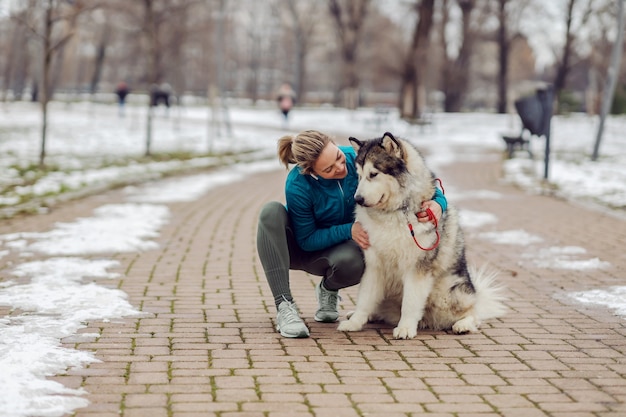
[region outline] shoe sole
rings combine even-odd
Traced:
[[[314,317],[315,321],[325,323],[332,323],[337,321],[338,319],[338,313],[336,318],[329,317],[318,317],[317,314]]]
[[[288,338],[306,338],[310,336],[309,332],[303,331],[297,334],[289,334],[284,332],[278,328],[277,329],[281,335],[282,336]]]

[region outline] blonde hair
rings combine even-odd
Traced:
[[[303,174],[309,174],[313,173],[313,166],[325,147],[330,143],[335,143],[330,137],[318,131],[311,130],[301,132],[295,136],[283,136],[278,141],[278,152],[279,160],[288,168],[289,164],[295,164],[299,166]]]

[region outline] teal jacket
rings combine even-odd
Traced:
[[[358,176],[355,162],[356,154],[352,146],[339,146],[346,157],[346,164],[348,171],[346,177],[340,180],[333,179],[329,180],[312,175],[303,175],[297,166],[291,169],[286,179],[285,192],[288,211],[297,242],[302,249],[306,251],[321,250],[345,241],[352,238],[351,229],[355,219],[355,204],[354,197],[358,183]],[[441,191],[437,187],[434,199],[445,211],[447,207],[447,200]]]

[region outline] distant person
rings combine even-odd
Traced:
[[[125,104],[126,98],[130,91],[128,86],[126,82],[122,81],[117,85],[115,92],[118,98],[118,101],[119,115],[123,117],[124,115]]]
[[[289,84],[285,83],[286,84],[282,84],[278,91],[277,99],[279,108],[283,115],[283,127],[288,127],[288,116],[295,102],[296,97],[295,92]]]
[[[172,87],[167,83],[163,83],[159,85],[153,84],[150,88],[150,104],[152,107],[156,107],[163,103],[166,108],[166,113],[167,115],[170,105],[170,98],[172,91]]]

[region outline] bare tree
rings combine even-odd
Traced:
[[[155,9],[154,0],[144,0],[143,5],[144,19],[142,29],[145,38],[146,46],[146,54],[148,59],[147,63],[146,74],[147,83],[149,87],[149,91],[157,85],[159,72],[160,56],[160,49],[158,43],[158,35],[159,23],[157,17],[157,12]],[[152,129],[152,119],[153,115],[152,108],[152,100],[149,98],[146,122],[146,145],[145,156],[151,156]]]
[[[9,88],[13,94],[13,99],[18,100],[22,98],[23,91],[27,83],[32,76],[31,71],[32,62],[36,59],[29,47],[29,43],[33,38],[40,43],[40,30],[38,22],[41,14],[41,8],[37,6],[37,0],[29,0],[24,4],[19,6],[11,11],[8,19],[10,24],[5,26],[13,29],[4,53],[5,64],[3,77],[4,81],[4,88],[2,100],[5,102]],[[32,83],[36,86],[36,81]]]
[[[143,0],[143,18],[142,31],[145,43],[145,51],[147,58],[145,73],[149,93],[153,92],[163,80],[164,68],[163,55],[167,50],[179,65],[182,60],[180,52],[181,45],[174,41],[181,41],[185,38],[184,29],[178,28],[172,29],[168,32],[174,42],[169,49],[166,48],[167,44],[162,38],[163,28],[166,22],[172,20],[180,24],[180,19],[184,21],[189,2],[158,2],[158,0]],[[153,113],[153,99],[148,100],[148,106],[146,122],[146,145],[145,156],[151,156]],[[172,77],[176,80],[183,79],[175,70]]]
[[[510,40],[508,32],[507,17],[506,7],[510,0],[498,0],[498,7],[497,14],[499,23],[497,40],[498,38],[499,60],[498,83],[498,95],[497,112],[502,114],[507,112],[508,98],[508,71]]]
[[[454,111],[472,102],[496,107],[503,113],[514,88],[528,88],[518,81],[534,78],[531,48],[538,37],[547,35],[546,21],[558,18],[548,13],[556,4],[533,0],[401,0],[409,8],[403,17],[389,11],[389,3],[364,0],[328,0],[324,3],[305,0],[276,0],[255,3],[251,8],[248,0],[225,0],[228,12],[223,24],[224,42],[218,42],[219,0],[52,0],[52,4],[63,6],[65,16],[52,29],[53,44],[74,25],[75,34],[65,47],[64,63],[61,69],[61,47],[57,48],[49,65],[48,98],[54,89],[56,69],[59,90],[85,85],[94,93],[101,84],[109,91],[121,80],[127,81],[136,97],[148,90],[151,84],[171,83],[176,94],[191,93],[206,98],[207,86],[215,84],[222,65],[224,86],[230,96],[271,99],[278,84],[288,80],[296,90],[299,100],[333,100],[352,108],[364,103],[397,103],[404,117],[419,117],[427,103],[426,91],[437,85],[447,94],[446,109]],[[565,16],[566,6],[572,3],[570,55],[565,59],[563,41],[556,48],[546,36],[544,43],[558,51],[559,62],[570,62],[561,71],[570,67],[569,82],[573,88],[584,88],[583,65],[592,65],[601,85],[608,54],[601,55],[598,42],[614,29],[597,20],[598,4],[606,5],[609,0],[567,0],[561,2],[560,16]],[[33,47],[35,37],[20,23],[21,30],[10,24],[0,27],[0,88],[19,94],[18,84],[34,82],[29,65],[39,74],[43,65]],[[21,17],[40,33],[36,39],[41,40],[43,5],[49,0],[25,0],[12,3],[14,12],[18,9],[39,19],[39,27],[28,16]],[[85,13],[74,23],[67,20],[70,9],[80,5],[99,4],[103,10]],[[594,13],[583,27],[585,11],[592,4]],[[444,45],[435,57],[431,52],[436,42]],[[490,88],[487,93],[474,96],[473,92],[481,88]],[[37,76],[37,92],[42,93],[41,77]],[[148,136],[146,148],[149,155],[152,140]],[[523,49],[527,60],[518,54],[519,47]],[[483,16],[488,5],[488,20]],[[557,75],[555,64],[551,77]],[[519,33],[528,35],[528,41]]]
[[[8,51],[5,52],[5,65],[2,78],[4,82],[1,101],[6,102],[8,92],[10,88],[12,77],[15,71],[15,64],[18,56],[25,45],[26,33],[24,25],[22,22],[28,20],[24,15],[28,12],[28,8],[25,9],[18,12],[19,18],[17,16],[13,21],[11,37],[11,42],[7,44]]]
[[[590,79],[586,94],[586,109],[588,114],[600,114],[601,110],[601,98],[604,94],[604,89],[607,84],[609,72],[609,61],[606,57],[611,56],[615,43],[612,39],[615,26],[618,21],[615,15],[615,0],[607,0],[600,9],[594,13],[596,20],[592,26],[596,30],[591,33],[591,52],[588,58],[590,67],[589,74]],[[618,75],[621,75],[619,83],[624,85],[624,68],[621,68]]]
[[[624,0],[616,0],[617,6],[616,21],[617,19],[617,32],[616,39],[613,46],[611,56],[611,63],[608,72],[606,85],[600,113],[600,122],[598,128],[591,159],[594,161],[598,160],[600,146],[603,134],[606,115],[607,115],[614,95],[618,75],[618,71],[622,60],[624,35]]]
[[[355,109],[359,103],[359,78],[357,68],[357,55],[359,42],[368,8],[369,0],[329,0],[329,7],[330,13],[335,23],[343,63],[341,88],[343,105],[350,109]]]
[[[246,69],[244,73],[245,83],[243,87],[246,97],[250,98],[254,105],[258,100],[273,94],[277,83],[284,82],[284,69],[292,67],[291,53],[290,44],[283,38],[284,28],[280,14],[286,15],[288,12],[284,2],[274,1],[264,3],[258,2],[251,5],[247,8],[245,13],[238,13],[243,27],[236,32],[242,33],[246,36],[240,39],[239,45],[232,45],[234,50],[240,49],[240,55],[233,59],[244,64]],[[237,88],[235,83],[231,78],[231,88]],[[277,81],[278,77],[282,81]]]
[[[583,7],[578,26],[574,21],[574,16],[576,5],[583,4],[578,0],[568,0],[565,15],[565,39],[564,43],[557,66],[556,74],[553,83],[555,96],[557,99],[557,113],[559,110],[559,106],[561,93],[566,86],[568,76],[573,64],[572,61],[577,32],[581,31],[594,13],[594,0],[582,0],[587,2]]]
[[[508,111],[509,97],[509,83],[512,81],[510,77],[515,77],[515,69],[520,67],[519,62],[512,69],[510,65],[511,54],[515,52],[515,41],[520,39],[522,32],[520,25],[527,19],[533,18],[533,15],[527,13],[532,0],[495,0],[495,11],[494,15],[497,17],[498,25],[496,36],[498,47],[498,74],[497,78],[498,90],[498,99],[496,109],[498,113],[505,113]],[[533,9],[535,13],[541,13],[540,6],[536,5]]]
[[[91,94],[95,94],[97,91],[99,82],[101,78],[103,66],[105,61],[107,47],[109,46],[111,28],[109,23],[105,21],[102,26],[97,46],[96,47],[96,52],[94,64],[94,68],[90,82],[90,87],[89,89]]]
[[[401,117],[404,118],[414,119],[419,118],[423,109],[425,101],[425,90],[423,86],[424,71],[429,44],[429,37],[433,22],[434,6],[434,0],[423,0],[416,2],[414,7],[418,15],[409,50],[404,61],[404,68],[402,74],[402,83],[401,83],[399,108]]]
[[[166,94],[167,106],[171,102],[180,103],[180,95],[185,91],[187,84],[185,73],[186,67],[186,48],[191,33],[196,27],[189,24],[192,17],[192,12],[206,6],[206,0],[143,0],[141,10],[135,17],[141,29],[141,43],[138,50],[146,59],[138,62],[143,83],[146,87],[149,96],[146,123],[146,146],[145,155],[150,156],[152,152],[152,127],[155,107],[160,103],[155,94]],[[180,121],[175,118],[175,126]]]
[[[246,34],[245,39],[245,55],[246,65],[248,69],[246,78],[245,87],[246,95],[251,98],[254,104],[258,100],[263,54],[264,56],[264,39],[266,39],[267,29],[272,26],[267,24],[267,17],[262,14],[268,11],[261,2],[254,2],[246,9],[247,19],[246,24],[243,30]]]
[[[445,95],[444,104],[444,111],[449,112],[456,112],[460,111],[469,85],[470,61],[476,36],[471,27],[471,15],[476,4],[476,0],[455,0],[462,13],[461,19],[461,44],[456,58],[450,58],[447,52],[448,46],[448,42],[444,35],[442,45],[444,49],[443,87],[442,89]]]
[[[289,17],[288,24],[292,31],[295,45],[295,71],[293,84],[297,99],[303,102],[306,89],[307,70],[306,61],[308,54],[312,47],[313,37],[315,31],[316,23],[315,19],[310,19],[317,14],[318,2],[297,2],[297,0],[286,0],[288,13]],[[306,8],[302,7],[306,3]]]
[[[41,144],[39,162],[40,167],[45,167],[46,146],[48,122],[48,106],[53,89],[50,80],[52,61],[55,53],[73,36],[77,17],[84,9],[83,3],[79,1],[73,3],[65,2],[56,2],[52,0],[46,0],[42,6],[42,23],[43,29],[41,30],[31,24],[33,22],[24,22],[31,30],[41,42],[41,51],[42,57],[40,85],[40,100],[42,115],[41,138]],[[53,30],[59,26],[61,26],[60,30]]]
[[[566,15],[566,23],[565,40],[562,53],[553,84],[556,97],[559,97],[561,92],[565,86],[568,73],[570,69],[570,59],[572,51],[572,47],[574,36],[572,32],[573,9],[577,0],[568,0]]]

